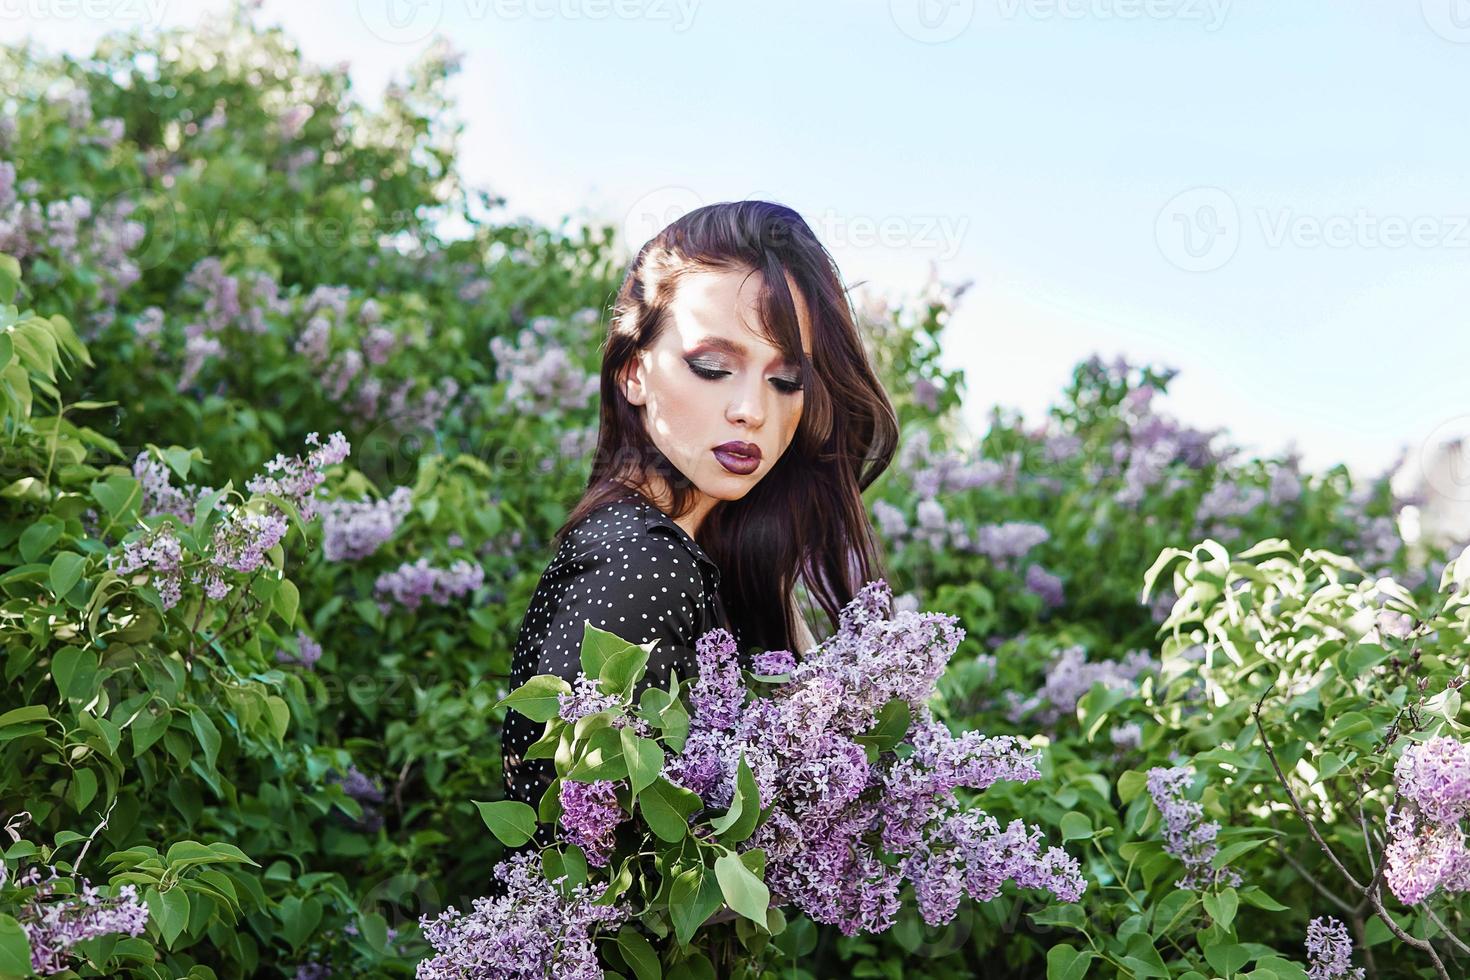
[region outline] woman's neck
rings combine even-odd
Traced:
[[[644,483],[630,486],[648,499],[671,519],[693,539],[697,538],[698,529],[718,501],[695,488],[694,493],[694,506],[684,515],[674,518],[671,513],[672,494],[663,478],[654,474]]]

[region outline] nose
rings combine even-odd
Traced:
[[[767,396],[764,381],[759,372],[753,372],[751,379],[738,387],[727,409],[727,419],[733,423],[742,423],[752,429],[759,429],[763,423],[766,416],[766,407],[765,400]]]

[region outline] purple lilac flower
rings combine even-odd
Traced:
[[[1305,944],[1310,962],[1307,974],[1309,980],[1363,980],[1366,971],[1360,967],[1354,969],[1351,965],[1352,944],[1346,925],[1330,915],[1312,919],[1309,924]]]
[[[175,515],[182,523],[191,524],[194,518],[193,509],[200,489],[192,485],[181,490],[172,486],[170,482],[170,467],[146,451],[138,454],[132,465],[133,476],[139,481],[142,494],[140,516],[146,518],[165,513]]]
[[[507,383],[504,401],[506,409],[529,415],[539,415],[551,410],[574,411],[584,409],[599,392],[600,380],[574,363],[568,353],[566,345],[547,341],[545,328],[538,329],[533,326],[522,330],[513,344],[500,337],[492,337],[489,346],[497,365],[497,379]]]
[[[1421,744],[1409,745],[1395,766],[1395,779],[1404,805],[1391,808],[1388,813],[1389,842],[1386,851],[1385,880],[1397,898],[1409,905],[1423,902],[1437,892],[1470,892],[1470,854],[1461,824],[1470,812],[1470,747],[1446,736],[1436,736]]]
[[[358,502],[340,500],[328,501],[321,506],[323,529],[323,553],[328,561],[353,561],[372,555],[386,541],[394,535],[412,507],[412,487],[400,486],[388,498]]]
[[[1177,888],[1191,890],[1200,890],[1220,885],[1237,886],[1241,881],[1239,874],[1228,867],[1212,868],[1211,863],[1218,850],[1215,840],[1220,829],[1218,822],[1203,820],[1203,807],[1199,802],[1188,799],[1185,794],[1195,774],[1193,766],[1177,766],[1169,768],[1152,767],[1147,774],[1147,789],[1165,821],[1165,851],[1185,864],[1185,875],[1175,882]]]
[[[401,564],[397,569],[379,575],[375,583],[375,595],[379,596],[379,608],[386,613],[392,605],[380,597],[388,596],[408,610],[416,610],[424,600],[436,605],[446,605],[454,599],[478,588],[483,584],[484,572],[482,565],[459,558],[446,569],[431,566],[427,558],[421,558],[414,562]]]
[[[563,892],[557,883],[546,881],[536,853],[517,853],[496,865],[493,876],[507,885],[504,896],[475,898],[472,911],[466,914],[450,906],[439,917],[421,916],[420,923],[424,937],[435,952],[417,965],[416,980],[459,980],[467,976],[497,977],[506,980],[541,980],[546,977],[591,980],[602,976],[595,943],[599,931],[614,931],[632,915],[627,904],[593,905],[596,898],[585,882]]]
[[[884,500],[877,500],[873,506],[873,514],[881,532],[885,537],[891,540],[897,540],[905,536],[909,529],[907,521],[902,511],[892,504]]]
[[[69,949],[84,940],[111,934],[141,935],[146,928],[149,916],[147,905],[141,901],[134,884],[125,884],[119,887],[115,896],[109,898],[84,878],[76,878],[77,891],[70,895],[56,895],[56,884],[60,877],[53,867],[50,878],[40,879],[40,868],[36,867],[17,878],[15,884],[22,887],[39,886],[17,917],[30,943],[32,969],[42,975],[56,974],[71,968]]]
[[[109,554],[107,560],[111,569],[121,576],[127,576],[146,569],[150,574],[149,582],[157,592],[164,610],[172,608],[181,599],[182,545],[171,525],[164,524],[145,533],[137,539],[124,545],[121,555]]]
[[[1127,652],[1121,661],[1110,660],[1087,662],[1085,647],[1075,644],[1058,652],[1050,665],[1041,688],[1033,695],[1024,699],[1013,692],[1009,692],[1012,704],[1009,714],[1011,721],[1019,721],[1028,716],[1043,725],[1052,726],[1065,717],[1074,715],[1079,701],[1098,681],[1111,689],[1136,687],[1141,676],[1156,669],[1157,665],[1148,652],[1140,649]]]
[[[294,655],[284,648],[278,649],[275,655],[276,660],[281,663],[296,664],[310,668],[314,666],[321,656],[322,648],[320,644],[306,633],[298,630],[296,634],[296,640],[299,653]]]
[[[837,925],[846,934],[883,931],[893,924],[905,880],[914,885],[927,921],[936,925],[952,917],[961,890],[980,901],[993,896],[1003,880],[1047,888],[1064,897],[1078,895],[1086,885],[1074,860],[1054,848],[1042,854],[1040,833],[1017,823],[1004,829],[980,811],[963,812],[953,790],[963,786],[981,790],[999,779],[1039,779],[1033,754],[1020,738],[988,738],[972,731],[957,739],[930,714],[925,702],[964,633],[949,615],[892,611],[892,593],[885,581],[869,582],[840,614],[838,631],[790,671],[790,680],[763,697],[741,688],[736,641],[725,629],[714,629],[696,641],[702,687],[683,753],[669,760],[664,775],[701,795],[707,805],[728,806],[742,757],[754,775],[762,808],[771,812],[748,843],[767,853],[766,881],[776,904],[794,904],[817,921]],[[880,708],[895,698],[907,703],[913,720],[906,738],[914,750],[906,759],[887,754],[872,763],[856,737],[871,729]],[[873,844],[874,834],[897,864],[886,863]]]
[[[345,794],[358,802],[375,804],[383,802],[384,794],[381,785],[359,770],[355,764],[350,764],[345,774],[332,774],[330,778],[334,782],[341,785]]]
[[[572,692],[558,694],[558,715],[566,722],[573,723],[589,715],[604,711],[611,712],[613,728],[631,727],[634,732],[643,737],[650,737],[651,731],[644,719],[628,714],[619,698],[602,692],[599,679],[591,678],[579,672],[572,684]]]
[[[1044,606],[1050,609],[1057,608],[1065,604],[1065,595],[1062,580],[1039,565],[1033,564],[1027,567],[1025,575],[1025,585],[1028,590],[1042,599]]]
[[[628,815],[618,803],[615,782],[608,780],[585,782],[563,780],[560,785],[561,823],[564,831],[563,840],[582,848],[590,865],[598,867],[606,866],[615,843],[614,836],[617,825],[627,819]]]
[[[755,673],[771,676],[785,674],[794,669],[796,665],[796,658],[792,651],[786,650],[769,650],[756,655],[752,659],[752,667]]]
[[[977,529],[974,551],[1000,561],[1022,557],[1033,548],[1049,540],[1050,533],[1041,525],[1025,522],[1006,522],[982,526]]]
[[[312,495],[325,479],[324,468],[342,462],[350,454],[350,445],[341,431],[332,433],[325,446],[320,444],[318,433],[310,431],[304,441],[313,448],[304,461],[298,456],[289,459],[281,454],[265,464],[266,471],[273,474],[279,471],[281,476],[256,476],[247,481],[247,489],[254,493],[272,493],[284,498],[297,508],[303,520],[310,521],[316,517],[316,503]]]

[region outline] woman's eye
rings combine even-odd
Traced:
[[[772,379],[772,383],[778,390],[788,394],[792,394],[797,393],[803,390],[803,385],[799,382],[782,379]]]
[[[689,367],[697,376],[709,380],[718,380],[733,373],[725,370],[708,368],[697,364],[690,363]],[[803,384],[799,381],[778,378],[772,378],[771,382],[776,389],[785,394],[794,394],[803,390]]]
[[[689,364],[691,370],[700,377],[712,380],[716,380],[729,374],[731,372],[707,368],[693,364]]]

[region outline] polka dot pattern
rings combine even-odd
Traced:
[[[676,670],[681,678],[693,677],[695,669],[694,641],[706,631],[722,625],[738,638],[718,594],[720,569],[685,530],[636,492],[597,508],[566,533],[562,545],[542,575],[522,622],[512,660],[511,691],[537,674],[555,674],[572,682],[580,670],[580,651],[585,622],[639,644],[657,640],[638,691],[653,684],[667,686],[670,671]],[[545,725],[509,711],[501,735],[507,797],[536,806],[556,774],[551,759],[521,760],[522,753],[543,735]]]

